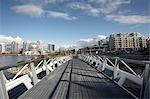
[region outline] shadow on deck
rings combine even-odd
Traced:
[[[86,63],[78,59],[75,58],[73,59],[67,63],[60,66],[54,71],[52,72],[47,76],[43,78],[41,82],[37,83],[34,87],[27,91],[22,95],[18,98],[21,99],[90,99],[109,98],[135,98],[128,93],[112,81],[106,77],[102,74],[97,72],[96,70]]]

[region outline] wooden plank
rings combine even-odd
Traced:
[[[59,80],[61,76],[67,65],[67,63],[63,65],[58,67],[55,71],[51,72],[48,76],[44,77],[41,82],[38,83],[32,88],[19,97],[19,99],[41,99],[45,98],[43,99],[48,99],[53,91],[56,85],[56,84]]]
[[[69,64],[67,68],[66,69],[64,69],[64,66],[60,66],[59,69],[58,69],[51,73],[40,82],[38,84],[19,98],[21,99],[22,98],[29,99],[27,98],[34,99],[46,99],[50,98],[55,99],[66,99],[67,96],[68,98],[69,99],[90,99],[109,98],[133,98],[133,97],[122,89],[117,85],[107,78],[102,74],[97,72],[96,70],[86,63],[78,59],[72,59],[73,63],[74,64]],[[59,81],[58,85],[52,96],[51,97],[51,93],[54,88],[54,87],[58,81]],[[71,76],[69,76],[71,65],[72,67],[71,80],[69,77]],[[60,77],[61,74],[62,76],[62,77],[60,81],[58,80]],[[70,86],[68,89],[69,82],[70,80]],[[63,72],[64,70],[66,70],[65,71],[63,75]]]
[[[81,98],[81,99],[100,98],[112,98],[110,97],[115,98],[131,98],[131,96],[119,87],[116,85],[111,81],[106,78],[106,77],[99,73],[88,65],[83,62],[82,62],[79,60],[74,60],[76,64],[73,65],[75,65],[74,67],[78,68],[78,72],[77,72],[74,70],[73,69],[74,74],[72,74],[77,76],[75,76],[76,81],[72,81],[72,85],[75,86],[73,87],[71,87],[70,91],[74,90],[74,87],[75,87],[76,88],[75,92],[77,91],[82,93]],[[79,94],[71,93],[70,97],[68,98],[74,99],[78,97],[77,95]],[[80,87],[84,88],[82,89],[84,93],[83,94],[80,88],[82,88]],[[89,70],[93,70],[93,72],[87,71]],[[120,94],[121,91],[121,96]]]
[[[68,67],[65,72],[61,79],[57,88],[52,98],[53,99],[61,99],[59,98],[64,99],[65,99],[67,94],[67,89],[69,82],[68,83],[69,78],[69,74],[68,76],[70,69],[69,68],[70,64],[69,63]]]

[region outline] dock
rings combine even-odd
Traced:
[[[140,61],[116,57],[102,56],[92,55],[80,54],[77,56],[64,56],[52,58],[53,57],[48,57],[30,60],[20,63],[0,67],[0,99],[108,99],[112,98],[117,99],[150,99],[150,93],[149,95],[150,89],[150,61]],[[17,73],[12,77],[8,79],[6,74],[5,76],[5,72],[16,68],[20,67]],[[142,66],[143,69],[141,74],[138,74],[132,67],[133,63],[135,67],[136,66]],[[29,72],[24,71],[29,68]],[[132,62],[132,65],[128,64]]]
[[[42,81],[38,83],[32,88],[19,97],[19,99],[87,99],[114,98],[122,98],[120,99],[127,98],[131,98],[133,99],[134,97],[128,93],[111,80],[86,63],[76,58],[74,58],[71,60],[59,67],[53,72],[52,72],[44,78],[43,79]]]

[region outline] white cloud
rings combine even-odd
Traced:
[[[69,7],[73,9],[77,9],[85,11],[88,15],[90,15],[97,16],[101,14],[107,14],[111,13],[115,11],[123,4],[129,4],[131,3],[130,0],[87,0],[87,2],[73,2],[68,4]]]
[[[52,11],[47,11],[47,17],[57,18],[61,18],[67,20],[73,20],[77,18],[72,16],[71,16],[67,13],[60,12]]]
[[[10,8],[17,13],[19,13],[29,15],[33,17],[39,17],[43,16],[44,17],[55,18],[59,18],[67,20],[72,20],[77,19],[77,17],[71,16],[69,13],[65,12],[61,12],[60,10],[61,8],[66,10],[67,11],[68,11],[68,7],[75,10],[80,10],[84,12],[89,15],[96,16],[100,16],[102,14],[111,14],[116,11],[118,11],[119,7],[124,4],[130,4],[131,2],[131,0],[84,0],[80,1],[72,0],[25,0],[27,1],[21,0],[17,0],[23,4],[24,5],[17,5]],[[59,4],[62,5],[58,10],[60,11],[55,11],[58,9],[56,8],[54,12],[51,8],[47,6],[59,6]]]
[[[106,39],[106,36],[102,35],[99,35],[93,38],[81,39],[76,42],[73,44],[67,44],[61,45],[59,49],[62,50],[75,49],[83,48],[84,47],[88,47],[96,45],[98,45],[98,41]]]
[[[31,4],[26,4],[28,5],[19,5],[11,7],[11,9],[15,11],[16,13],[20,13],[32,16],[37,17],[39,17],[43,15],[44,14],[44,10],[39,6]]]
[[[65,1],[68,1],[66,0],[41,0],[44,1],[45,4],[56,3],[61,3]]]
[[[70,45],[72,44],[68,45],[61,45],[60,49],[63,50],[74,49],[78,49],[78,46],[75,44]]]
[[[28,15],[34,17],[42,17],[40,16],[51,18],[59,18],[67,20],[73,20],[77,18],[72,16],[71,16],[67,13],[60,12],[54,11],[49,11],[45,10],[41,7],[36,5],[30,4],[26,4],[28,5],[20,5],[11,7],[11,9],[15,11],[16,13],[20,13]]]
[[[98,44],[98,40],[99,41],[107,38],[105,37],[107,36],[101,35],[96,36],[98,37],[85,39],[81,39],[77,42],[77,46],[80,48],[89,46],[93,46]]]
[[[17,41],[15,42],[22,43],[23,41],[23,39],[18,36],[16,37],[7,36],[3,35],[0,35],[0,43],[11,43],[13,41]]]
[[[103,4],[109,3],[114,4],[127,4],[131,3],[131,0],[88,0],[89,2]]]
[[[90,4],[81,3],[77,2],[72,3],[68,4],[69,7],[73,9],[77,9],[85,11],[86,13],[90,15],[97,16],[100,12],[101,11],[97,8],[92,7]]]
[[[150,16],[134,15],[126,15],[128,16],[122,15],[108,15],[106,16],[107,20],[111,20],[124,24],[139,24],[150,23]]]

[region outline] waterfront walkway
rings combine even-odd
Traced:
[[[133,98],[132,96],[120,87],[115,83],[106,77],[101,73],[100,73],[95,69],[86,63],[76,58],[73,58],[73,59],[69,61],[61,66],[59,66],[56,70],[52,72],[44,78],[32,88],[19,97],[19,99],[63,99],[90,99],[117,98],[122,98],[120,99],[127,98]]]

